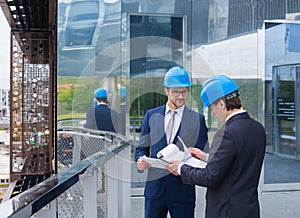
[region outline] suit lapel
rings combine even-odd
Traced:
[[[166,144],[166,138],[165,134],[164,125],[164,118],[166,106],[164,105],[160,107],[155,111],[155,112],[150,115],[149,122],[149,126],[151,127],[151,131],[150,131],[152,143],[155,144],[161,140],[163,139],[165,142],[164,144]]]
[[[180,149],[181,150],[183,150],[182,144],[176,141],[178,140],[177,136],[180,136],[182,140],[183,140],[187,147],[193,146],[196,144],[197,138],[195,133],[198,133],[200,126],[199,118],[197,113],[196,113],[186,106],[185,107],[183,113],[182,119],[177,133],[176,134],[174,141]]]

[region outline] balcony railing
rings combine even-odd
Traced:
[[[58,133],[57,151],[58,173],[31,188],[0,204],[0,211],[1,217],[30,217],[34,215],[38,217],[130,217],[131,175],[131,142],[123,136],[109,132],[95,131],[79,128],[69,127],[66,129],[62,128]]]

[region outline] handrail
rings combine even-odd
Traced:
[[[0,204],[0,216],[7,217],[29,217],[37,212],[46,205],[55,199],[61,194],[70,188],[78,182],[80,178],[80,176],[84,177],[92,168],[104,165],[107,161],[127,147],[130,146],[129,141],[123,136],[116,133],[101,131],[95,131],[89,130],[82,128],[73,128],[74,131],[66,131],[67,133],[71,133],[78,134],[77,130],[82,131],[84,130],[86,135],[90,133],[99,135],[110,135],[116,138],[121,139],[117,146],[110,147],[104,151],[101,151],[94,154],[65,170],[51,177],[26,191]],[[106,140],[110,140],[109,138]]]

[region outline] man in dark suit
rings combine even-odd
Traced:
[[[203,150],[207,142],[207,129],[204,116],[191,110],[185,105],[191,84],[188,73],[183,69],[178,67],[174,67],[167,72],[164,79],[164,89],[165,93],[168,97],[168,102],[164,105],[147,111],[143,122],[139,144],[136,149],[135,156],[138,170],[141,171],[148,169],[148,175],[144,193],[145,199],[145,218],[167,217],[168,211],[173,218],[194,218],[195,196],[195,189],[194,185],[189,185],[183,184],[180,178],[169,173],[166,169],[162,169],[151,167],[150,164],[140,159],[140,157],[145,156],[153,158],[157,158],[157,153],[169,144],[174,143],[181,149],[184,149],[178,140],[179,135],[188,147],[196,147]],[[171,119],[173,124],[171,128],[169,126]]]
[[[209,153],[207,154],[197,149],[189,149],[193,156],[203,160],[208,159],[206,168],[194,168],[176,161],[166,167],[175,175],[180,175],[184,184],[192,184],[207,187],[206,200],[206,218],[258,218],[260,215],[257,189],[265,152],[266,141],[265,128],[258,122],[249,117],[248,113],[243,108],[239,96],[238,85],[224,74],[210,78],[202,87],[201,92],[201,98],[205,108],[209,107],[213,116],[217,117],[221,121],[226,122],[216,133],[211,144]]]
[[[98,88],[94,93],[94,107],[89,108],[87,112],[86,119],[86,123],[84,126],[85,128],[106,131],[116,132],[118,128],[117,129],[118,123],[118,112],[112,109],[108,106],[107,94],[106,90],[102,88]]]

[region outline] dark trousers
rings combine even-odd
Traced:
[[[157,199],[149,199],[145,198],[145,218],[166,218],[169,211],[171,217],[174,218],[194,218],[194,213],[195,203],[193,202],[183,202],[185,203],[179,202],[173,202],[169,199],[168,198],[165,193],[164,193],[161,198]]]

